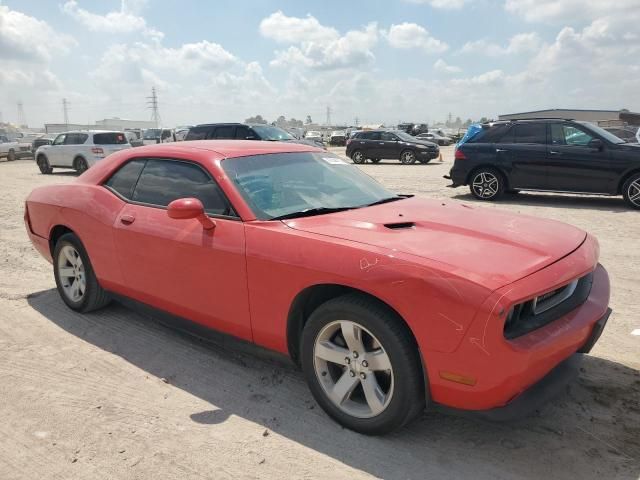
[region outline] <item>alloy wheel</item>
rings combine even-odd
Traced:
[[[495,197],[499,190],[499,179],[492,172],[479,172],[474,178],[471,186],[478,197],[489,199]]]
[[[360,151],[356,151],[353,155],[352,160],[353,158],[354,163],[359,164],[360,164],[364,163],[365,159],[364,154]]]
[[[84,297],[86,290],[86,283],[85,268],[79,253],[72,245],[65,245],[60,251],[57,257],[59,278],[62,289],[67,298],[74,302],[80,302]]]
[[[394,372],[388,355],[383,346],[373,334],[357,323],[347,320],[337,320],[326,325],[317,335],[314,346],[314,366],[317,379],[330,401],[346,414],[358,418],[369,418],[377,416],[385,410],[393,397],[394,383]]]
[[[401,163],[406,164],[411,164],[415,163],[416,160],[414,152],[410,151],[406,151],[402,153],[401,158]]]
[[[627,193],[628,199],[635,207],[640,207],[640,178],[639,178],[629,184]]]

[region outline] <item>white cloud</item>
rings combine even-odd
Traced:
[[[290,44],[288,48],[275,51],[275,58],[269,63],[275,67],[295,67],[321,69],[334,69],[351,68],[373,62],[375,57],[372,51],[378,40],[378,29],[376,24],[372,23],[360,30],[351,30],[342,35],[335,29],[321,25],[316,18],[309,15],[305,18],[289,17],[279,11],[262,20],[259,29],[263,36],[282,44]]]
[[[478,40],[465,43],[459,53],[470,53],[496,57],[501,55],[518,54],[537,51],[540,48],[541,40],[537,33],[532,32],[517,34],[510,38],[508,44],[504,47],[496,43],[490,42],[485,39]]]
[[[443,59],[438,59],[434,64],[434,69],[437,71],[444,73],[458,73],[462,72],[462,68],[455,66],[447,64]]]
[[[425,28],[417,24],[405,22],[401,24],[392,24],[388,31],[383,33],[391,47],[402,49],[409,49],[414,48],[421,49],[428,53],[440,53],[445,51],[449,48],[447,44],[431,36]]]
[[[55,56],[68,53],[69,49],[76,44],[75,40],[69,35],[59,33],[52,29],[46,22],[0,5],[0,60],[9,60],[23,62],[48,62]]]
[[[631,17],[637,19],[640,15],[640,6],[637,0],[618,0],[612,1],[600,0],[505,0],[505,8],[508,12],[518,15],[531,22],[544,22],[553,21],[571,23],[577,20],[591,20],[602,17],[614,16],[621,17]]]
[[[470,0],[407,0],[411,3],[420,4],[427,4],[437,9],[451,9],[449,10],[461,9],[466,3],[470,3]]]
[[[146,35],[151,37],[162,38],[163,34],[155,29],[148,27],[145,18],[138,14],[138,12],[146,2],[144,0],[138,1],[130,1],[122,0],[120,10],[109,12],[103,15],[93,13],[85,9],[81,8],[76,0],[69,0],[61,7],[63,12],[69,15],[87,28],[92,31],[110,33],[122,33],[141,32]]]

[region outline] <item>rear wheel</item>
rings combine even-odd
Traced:
[[[77,157],[74,161],[74,167],[76,171],[80,174],[84,173],[89,168],[86,160],[82,157]]]
[[[355,294],[340,297],[324,303],[314,311],[304,328],[302,342],[302,367],[312,393],[319,404],[334,420],[348,428],[366,434],[382,434],[403,426],[415,417],[425,406],[425,395],[424,382],[418,349],[412,336],[397,317],[376,301]]]
[[[415,153],[411,150],[406,150],[401,153],[400,158],[400,162],[403,164],[413,164],[416,162],[416,158]]]
[[[37,159],[37,164],[41,173],[44,174],[51,174],[53,170],[53,169],[50,165],[47,156],[40,154]]]
[[[623,194],[624,198],[628,205],[635,209],[640,209],[640,173],[638,173],[633,175],[627,180],[623,186]]]
[[[85,249],[78,237],[72,233],[67,233],[60,237],[55,246],[53,255],[54,265],[54,275],[58,291],[63,300],[71,309],[82,312],[87,312],[101,308],[109,303],[110,299],[109,295],[99,284],[96,277]]]
[[[481,200],[494,200],[498,198],[504,193],[505,187],[505,182],[502,174],[493,168],[484,167],[475,171],[471,176],[470,189],[471,192],[474,197]]]
[[[351,157],[354,163],[358,164],[362,164],[366,162],[366,158],[364,154],[361,150],[357,150],[353,152]]]
[[[15,151],[12,149],[10,149],[7,156],[7,160],[10,161],[14,161],[16,158]]]

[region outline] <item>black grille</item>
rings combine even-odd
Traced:
[[[509,314],[504,327],[504,336],[508,339],[514,339],[542,327],[567,314],[585,302],[590,293],[593,280],[593,273],[580,278],[572,294],[562,302],[552,307],[537,314],[534,311],[536,302],[541,302],[561,293],[566,286],[541,295],[536,299],[532,299],[514,306]]]

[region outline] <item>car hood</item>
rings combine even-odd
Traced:
[[[394,202],[331,214],[285,220],[285,224],[294,229],[320,235],[349,240],[372,246],[415,256],[449,265],[448,270],[492,289],[496,289],[529,275],[563,258],[581,245],[587,236],[585,232],[570,225],[550,220],[521,215],[490,208],[477,208],[455,202],[413,198]]]
[[[418,139],[416,137],[416,139],[410,142],[403,142],[406,143],[411,143],[428,146],[431,147],[436,147],[437,149],[437,145],[435,142],[426,140]]]

